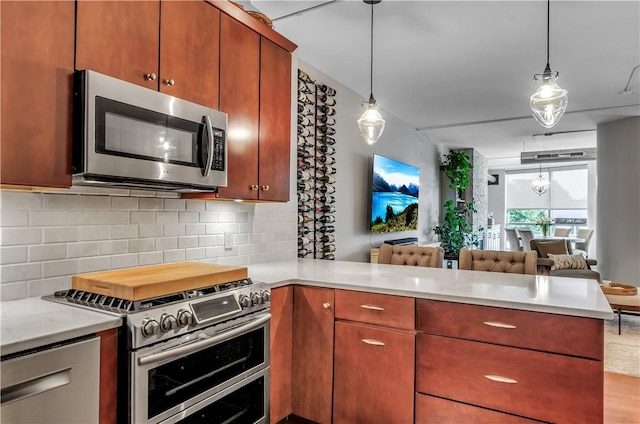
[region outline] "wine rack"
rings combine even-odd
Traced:
[[[317,83],[304,72],[298,69],[297,136],[297,186],[298,208],[298,257],[331,260],[335,259],[335,162],[335,90],[327,85]]]

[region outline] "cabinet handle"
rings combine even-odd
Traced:
[[[155,81],[157,79],[157,75],[154,73],[149,73],[144,75],[144,79],[148,81]]]
[[[500,322],[488,321],[486,321],[482,324],[493,327],[509,329],[513,329],[517,328],[517,327],[513,325]]]
[[[270,187],[269,185],[264,185],[260,188],[264,191],[269,191]]]
[[[325,309],[329,309],[331,306],[331,304],[327,302],[326,302],[322,304],[322,307]]]
[[[250,186],[250,190],[255,191],[257,191],[259,188],[259,186],[255,184],[253,184]]]
[[[361,309],[362,308],[369,310],[380,311],[384,311],[384,308],[378,307],[378,306],[363,304],[365,305],[361,305]]]
[[[484,377],[492,381],[503,383],[505,383],[514,384],[518,381],[507,377],[496,375],[484,375]]]
[[[369,345],[381,346],[385,346],[385,343],[374,339],[361,339],[362,342]]]
[[[4,405],[46,392],[71,383],[71,368],[67,368],[56,372],[19,383],[2,389],[1,393],[2,399],[1,404]]]
[[[174,79],[170,78],[172,79],[166,79],[162,82],[167,86],[173,86],[175,83]]]

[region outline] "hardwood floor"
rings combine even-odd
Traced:
[[[606,372],[604,372],[604,424],[640,424],[640,378]],[[287,419],[281,421],[280,424],[308,424],[312,422],[294,416],[292,416]]]
[[[636,424],[640,423],[640,378],[605,372],[604,383],[604,424]]]

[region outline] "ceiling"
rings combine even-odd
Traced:
[[[551,1],[550,30],[550,63],[552,70],[560,72],[559,85],[568,90],[569,104],[563,119],[552,129],[543,128],[531,117],[528,99],[536,88],[532,75],[543,72],[546,62],[546,1],[414,1],[385,0],[374,6],[374,72],[373,91],[382,111],[390,112],[429,136],[434,143],[449,147],[473,147],[488,159],[492,167],[519,163],[520,151],[586,147],[596,147],[595,131],[544,136],[543,133],[595,129],[598,123],[630,116],[640,116],[640,69],[631,82],[632,94],[617,94],[627,86],[633,68],[640,65],[640,1]],[[316,1],[295,1],[254,0],[241,2],[247,10],[258,10],[271,18],[277,31],[298,44],[297,57],[367,98],[370,90],[369,68],[371,7],[360,0]]]

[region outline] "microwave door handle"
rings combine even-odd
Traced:
[[[207,131],[209,143],[208,156],[205,166],[202,173],[204,177],[208,177],[210,173],[213,161],[214,149],[214,141],[212,125],[210,117],[208,115],[204,115],[205,124]]]

